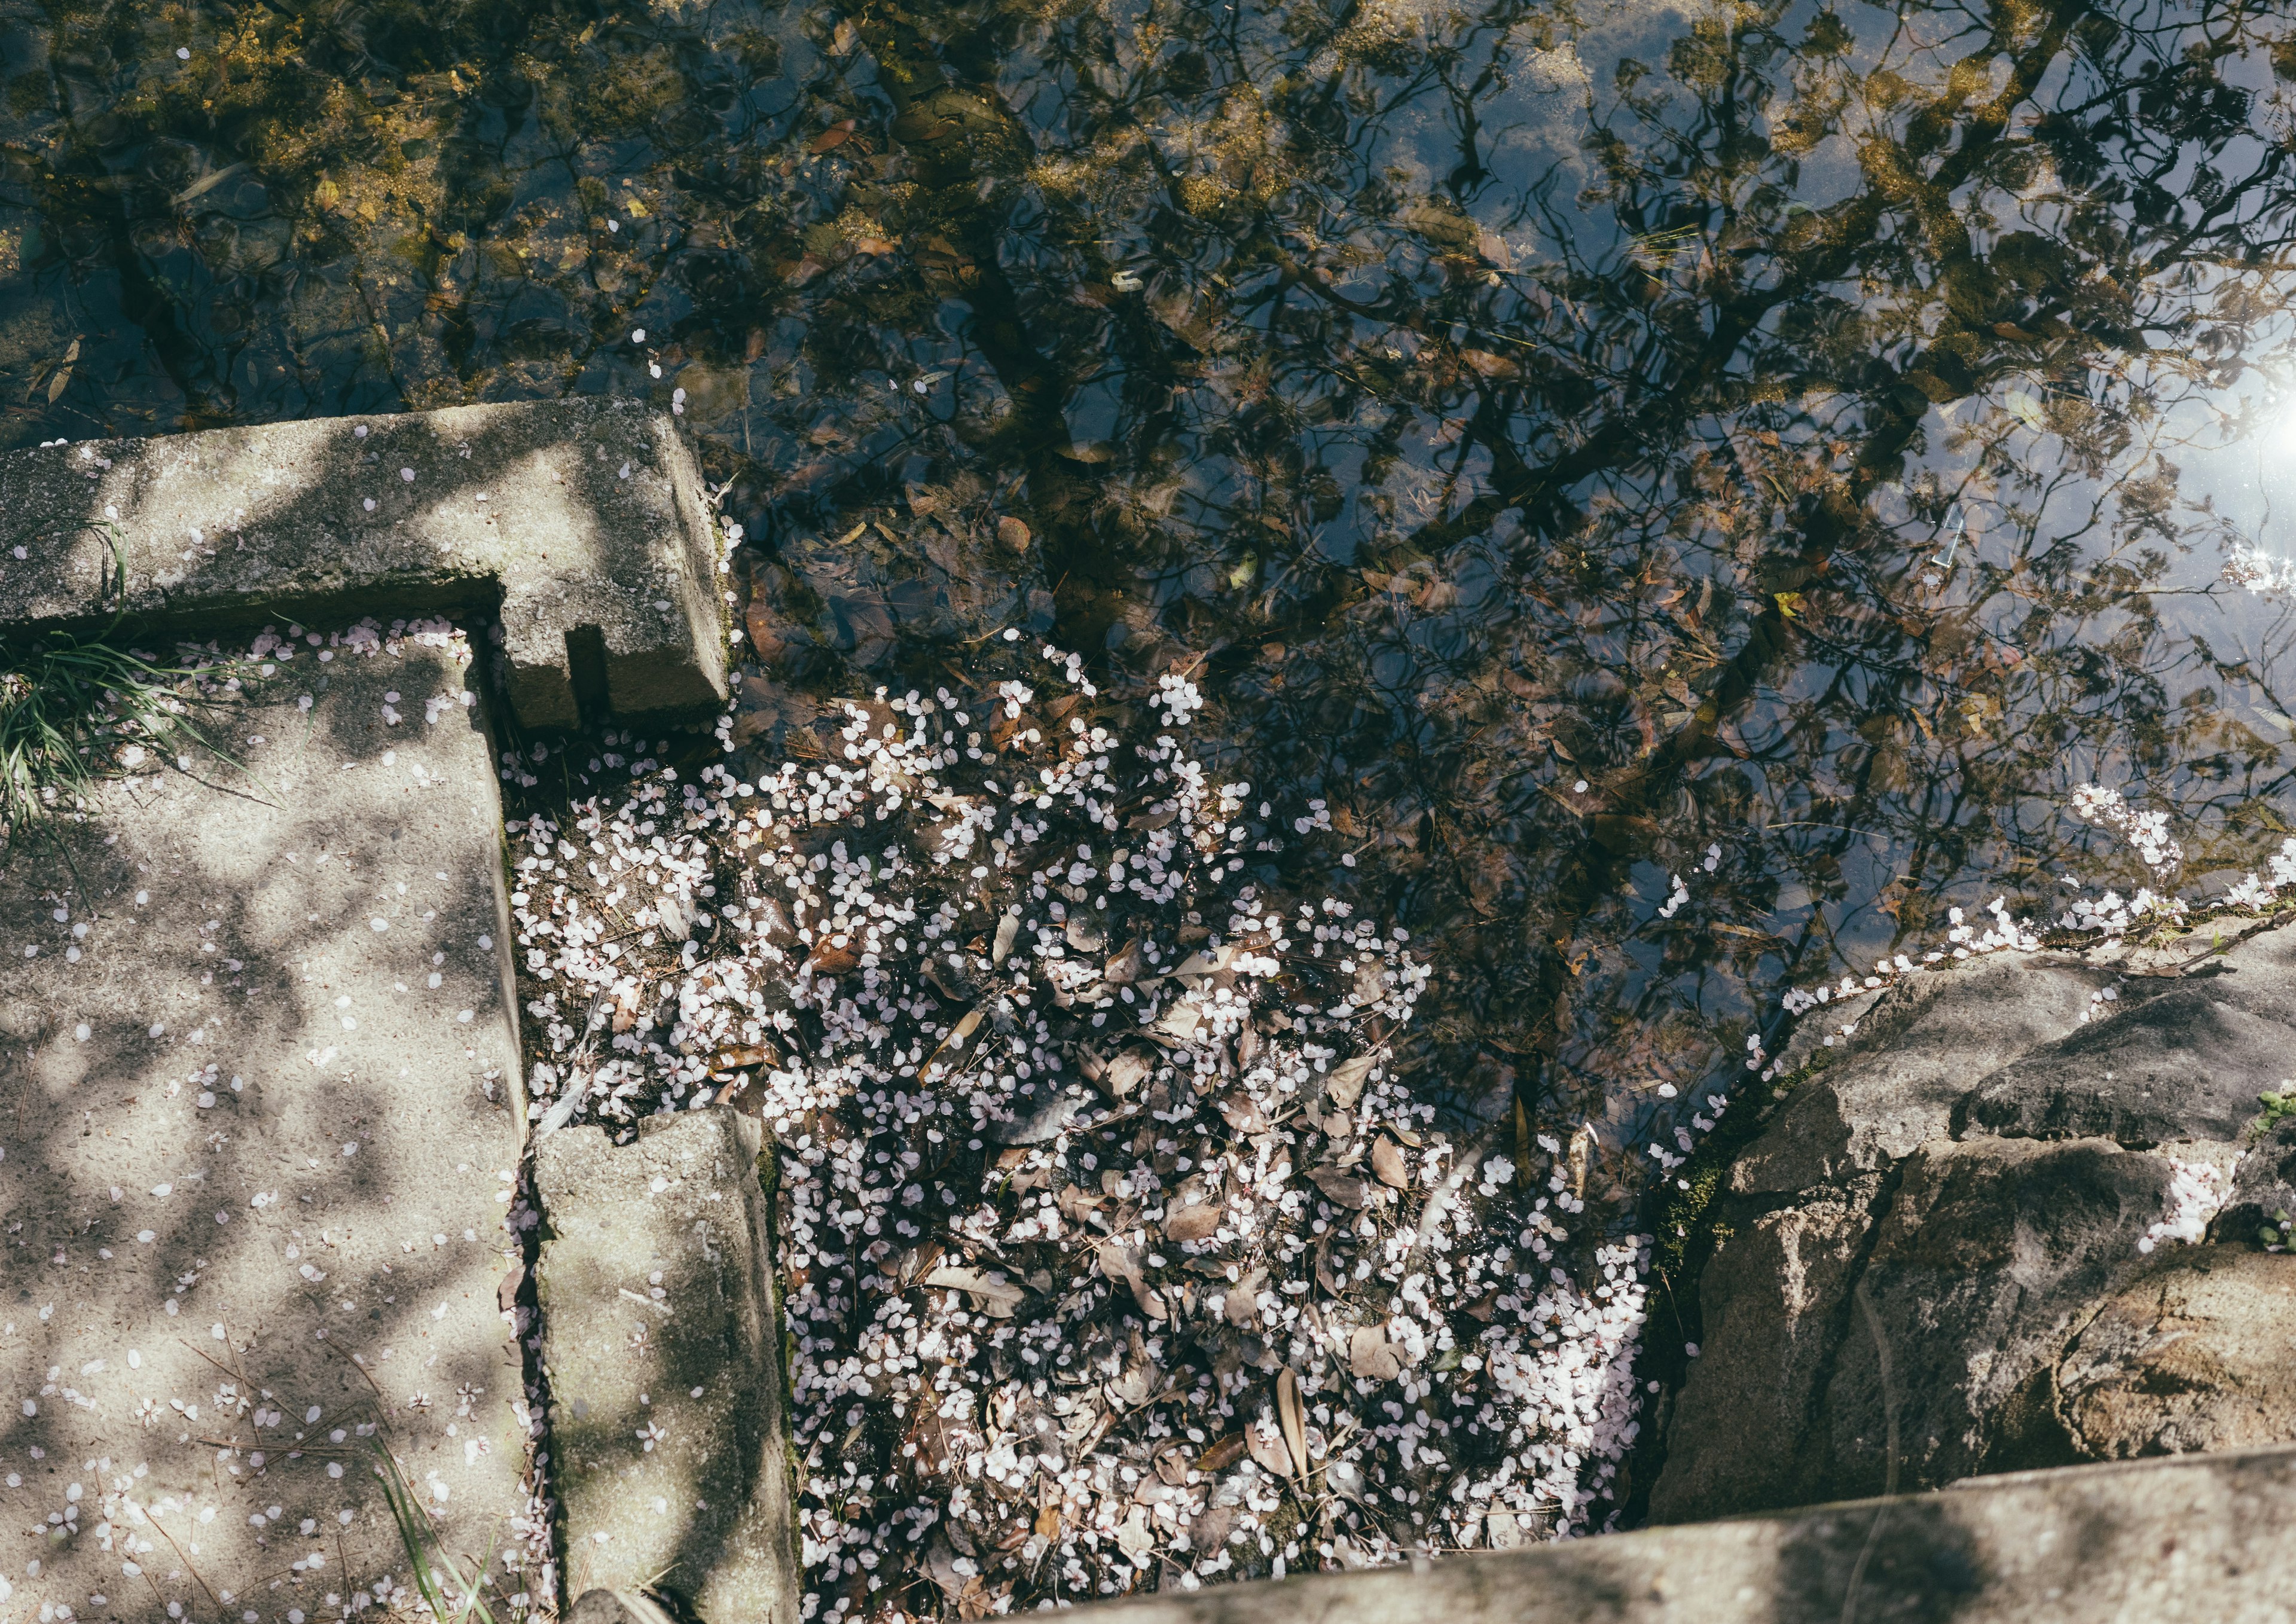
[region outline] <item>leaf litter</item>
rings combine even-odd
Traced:
[[[1547,1136],[1537,1170],[1512,1122],[1462,1136],[1415,1097],[1397,1047],[1431,973],[1403,931],[1357,915],[1324,817],[1288,819],[1188,748],[1201,693],[1177,672],[1125,696],[1100,693],[1077,657],[1004,636],[951,686],[849,701],[776,769],[743,781],[717,761],[685,777],[660,746],[611,734],[582,777],[628,783],[513,823],[522,997],[544,1043],[529,1088],[536,1119],[633,1128],[641,1115],[724,1102],[762,1114],[777,1145],[777,1226],[810,1619],[967,1617],[1227,1579],[1360,1566],[1589,1530],[1616,1513],[1608,1487],[1637,1434],[1634,1376],[1649,1239],[1578,1234],[1569,1156]],[[531,788],[548,747],[504,756],[504,776]],[[1277,894],[1268,874],[1313,874],[1333,890]]]

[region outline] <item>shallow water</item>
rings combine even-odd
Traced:
[[[1130,669],[1195,668],[1218,734],[1273,800],[1324,800],[1375,892],[1438,965],[1418,1059],[1438,1098],[1479,1114],[1518,1094],[1546,1120],[1594,1120],[1620,1195],[1660,1089],[1726,1081],[1784,988],[1936,944],[1956,904],[2059,912],[2066,874],[2128,889],[2152,876],[2064,806],[2092,778],[2170,815],[2193,879],[2276,847],[2296,708],[2281,611],[2218,579],[2228,545],[2277,542],[2291,500],[2273,398],[2288,346],[2292,25],[2271,5],[1488,4],[756,5],[0,4],[0,445],[609,390],[681,406],[750,541],[739,567],[767,682],[750,687],[737,736],[764,750],[808,721],[807,699],[964,660],[964,641],[1013,620]]]

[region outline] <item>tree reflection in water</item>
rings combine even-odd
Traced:
[[[2192,874],[2252,865],[2280,838],[2292,717],[2285,616],[2218,578],[2228,546],[2276,540],[2258,498],[2283,452],[2258,453],[2287,359],[2296,25],[2276,5],[1434,4],[326,4],[180,7],[0,0],[0,444],[590,390],[676,398],[753,540],[739,561],[762,644],[740,736],[775,746],[808,696],[929,671],[995,612],[1142,673],[1198,661],[1214,732],[1272,800],[1327,800],[1371,909],[1406,923],[1439,968],[1418,1062],[1447,1109],[1598,1126],[1592,1188],[1626,1212],[1673,1101],[1734,1082],[1749,1035],[1775,1033],[1779,991],[1939,941],[1945,909],[2007,893],[2017,914],[2054,918],[2070,877],[2129,887],[2149,876],[2063,808],[2093,778],[2171,816]]]

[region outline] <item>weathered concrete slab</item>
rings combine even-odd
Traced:
[[[802,1594],[787,1456],[780,1337],[758,1165],[762,1133],[755,1120],[718,1108],[645,1121],[635,1144],[617,1148],[600,1128],[565,1128],[536,1145],[536,1184],[545,1218],[537,1271],[545,1369],[552,1392],[551,1435],[566,1535],[569,1595],[599,1587],[680,1595],[707,1624],[794,1624]]]
[[[1071,1616],[1132,1624],[1890,1624],[1915,1620],[2004,1624],[2282,1624],[2296,1595],[2296,1449],[1991,1477],[1926,1496],[1839,1505],[1772,1516],[1601,1537],[1516,1552],[1455,1557],[1427,1568],[1226,1587],[1080,1610]]]
[[[711,709],[726,698],[724,603],[702,479],[674,420],[628,399],[587,398],[474,406],[406,415],[312,421],[138,440],[99,441],[0,455],[0,630],[99,623],[119,607],[136,619],[214,627],[238,622],[501,608],[513,710],[529,727],[571,726],[594,657],[611,709],[629,716]],[[125,584],[115,579],[114,536]]]
[[[230,743],[252,771],[148,772],[103,787],[88,824],[58,826],[70,857],[32,833],[13,843],[0,873],[0,1571],[13,1587],[11,1619],[69,1606],[79,1616],[293,1620],[334,1613],[351,1591],[408,1566],[372,1469],[379,1426],[456,1553],[501,1552],[522,1512],[522,1372],[496,1296],[505,1268],[504,1202],[519,1151],[518,1045],[510,993],[496,778],[452,640],[436,633],[375,647],[302,648],[233,716]]]

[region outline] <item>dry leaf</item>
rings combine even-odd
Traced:
[[[1187,1042],[1194,1037],[1203,1021],[1201,1012],[1192,1004],[1179,1002],[1165,1012],[1156,1021],[1152,1030],[1178,1042]]]
[[[1378,1381],[1392,1380],[1401,1373],[1402,1363],[1392,1345],[1388,1342],[1382,1330],[1376,1327],[1364,1327],[1354,1331],[1349,1339],[1349,1355],[1350,1373],[1358,1378]]]
[[[999,921],[991,956],[993,964],[1001,965],[1009,956],[1021,923],[1020,915],[1008,911]]]
[[[1259,1325],[1259,1314],[1257,1300],[1260,1290],[1265,1284],[1267,1276],[1264,1268],[1254,1268],[1244,1275],[1242,1279],[1227,1288],[1222,1311],[1227,1322],[1242,1329],[1251,1329]]]
[[[1111,1279],[1121,1281],[1136,1288],[1143,1279],[1139,1267],[1139,1253],[1136,1249],[1120,1242],[1106,1242],[1097,1247],[1097,1259],[1103,1271]]]
[[[1031,530],[1024,521],[1015,517],[1007,515],[999,518],[996,524],[996,533],[999,542],[1009,548],[1017,551],[1026,547],[1031,540]]]
[[[1262,1468],[1275,1476],[1288,1478],[1294,1475],[1294,1462],[1279,1426],[1272,1416],[1264,1413],[1246,1426],[1245,1439],[1251,1456]]]
[[[1293,1464],[1295,1476],[1305,1472],[1308,1463],[1297,1374],[1287,1365],[1278,1372],[1275,1385],[1278,1418],[1290,1457]]]
[[[935,1048],[919,1074],[929,1076],[935,1066],[942,1062],[944,1056],[952,1055],[961,1051],[965,1042],[978,1028],[982,1019],[982,1011],[976,1007],[959,1019],[947,1037]]]
[[[1122,1280],[1128,1286],[1143,1311],[1152,1321],[1161,1322],[1169,1317],[1169,1313],[1159,1292],[1146,1283],[1139,1269],[1139,1254],[1136,1249],[1118,1243],[1108,1243],[1099,1246],[1098,1255],[1103,1269],[1111,1278]]]
[[[1180,978],[1194,980],[1210,977],[1228,968],[1236,956],[1236,948],[1226,946],[1214,954],[1199,950],[1191,954],[1173,969],[1172,973]]]
[[[1224,1216],[1224,1208],[1218,1203],[1204,1202],[1182,1208],[1168,1215],[1163,1226],[1166,1235],[1173,1241],[1200,1241],[1210,1237],[1218,1230]]]
[[[1219,1102],[1218,1109],[1223,1118],[1234,1131],[1241,1135],[1253,1135],[1266,1132],[1271,1124],[1256,1102],[1246,1094],[1231,1094]]]
[[[56,402],[68,386],[81,348],[80,340],[76,338],[67,350],[47,386],[47,397],[51,404]]]
[[[994,1318],[1009,1318],[1026,1295],[1022,1288],[1007,1281],[1004,1275],[953,1265],[939,1266],[923,1277],[922,1284],[928,1288],[962,1291],[973,1297],[985,1313]]]
[[[1139,980],[1144,965],[1144,956],[1140,940],[1136,939],[1117,954],[1107,959],[1103,978],[1111,985],[1120,986],[1132,984]]]
[[[1308,1176],[1332,1203],[1351,1210],[1361,1210],[1366,1203],[1368,1192],[1363,1180],[1342,1172],[1337,1167],[1321,1167],[1309,1171]]]
[[[1330,1103],[1342,1109],[1352,1109],[1360,1098],[1373,1064],[1372,1057],[1365,1055],[1350,1059],[1334,1069],[1329,1075],[1326,1087],[1326,1096]]]
[[[1369,1156],[1373,1170],[1381,1182],[1394,1189],[1401,1190],[1409,1187],[1409,1176],[1401,1150],[1392,1140],[1382,1136],[1374,1144]]]
[[[1230,1506],[1212,1506],[1198,1515],[1190,1527],[1191,1546],[1196,1550],[1209,1553],[1217,1552],[1226,1543],[1232,1526],[1234,1512]]]
[[[721,1051],[711,1062],[712,1071],[718,1073],[729,1072],[737,1069],[779,1064],[779,1057],[772,1049],[758,1046],[741,1046]],[[616,1029],[627,1029],[618,1011]]]
[[[1246,1451],[1246,1440],[1242,1434],[1237,1432],[1216,1440],[1207,1448],[1195,1462],[1196,1468],[1208,1473],[1217,1473],[1234,1463]]]
[[[1056,1538],[1062,1531],[1062,1517],[1058,1505],[1049,1505],[1040,1509],[1035,1521],[1034,1529],[1036,1533],[1047,1538]]]
[[[963,1592],[967,1576],[957,1571],[955,1567],[956,1554],[947,1540],[945,1527],[937,1526],[926,1550],[924,1559],[927,1574],[947,1596],[954,1600]]]
[[[1113,1098],[1121,1099],[1129,1095],[1149,1075],[1152,1069],[1150,1060],[1136,1051],[1128,1050],[1119,1054],[1108,1062],[1102,1079],[1096,1080]]]

